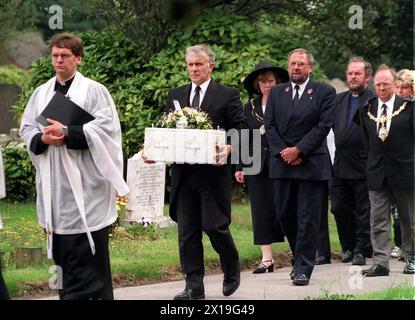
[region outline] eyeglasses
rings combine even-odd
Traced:
[[[289,62],[289,66],[291,67],[295,67],[296,65],[300,68],[302,68],[306,65],[307,65],[306,63],[302,62]]]
[[[61,60],[65,60],[70,59],[68,58],[75,56],[72,54],[63,54],[61,55],[57,54],[53,54],[52,57],[53,60],[58,60],[60,56],[63,59]]]

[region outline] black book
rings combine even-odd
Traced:
[[[74,125],[82,125],[91,121],[96,118],[83,109],[59,91],[56,91],[55,94],[42,112],[36,119],[38,122],[44,126],[50,125],[46,119],[49,118],[58,121],[67,126]]]

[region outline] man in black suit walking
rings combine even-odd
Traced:
[[[320,214],[324,201],[327,201],[327,184],[332,175],[331,164],[326,139],[332,125],[332,117],[335,95],[334,88],[326,84],[315,82],[309,78],[313,68],[314,60],[312,54],[304,49],[295,49],[288,56],[288,70],[291,81],[287,84],[281,84],[273,88],[268,99],[265,117],[266,137],[273,157],[270,161],[270,177],[276,180],[274,189],[276,210],[294,256],[294,268],[291,276],[294,285],[308,285],[311,274],[314,267],[317,246]]]
[[[173,298],[178,300],[189,299],[201,299],[205,298],[203,285],[204,269],[202,235],[202,230],[207,234],[213,247],[220,256],[221,266],[224,273],[223,288],[223,295],[228,296],[237,291],[240,281],[240,267],[239,256],[229,229],[229,225],[231,221],[231,164],[217,165],[201,165],[173,164],[172,169],[172,175],[170,199],[170,216],[178,223],[180,259],[186,282],[186,289]],[[242,107],[238,90],[220,85],[210,78],[215,64],[215,55],[210,48],[203,45],[198,45],[187,48],[185,58],[191,83],[187,85],[171,90],[168,95],[166,111],[173,111],[175,99],[183,106],[189,105],[208,113],[213,123],[213,127],[228,130],[234,128],[247,128],[246,120]],[[226,145],[222,154],[226,157],[231,153],[231,145]]]
[[[365,265],[365,257],[372,255],[372,247],[370,237],[370,207],[366,174],[367,150],[362,140],[362,129],[352,120],[360,108],[367,103],[368,99],[376,95],[368,87],[368,83],[371,77],[372,71],[370,63],[356,57],[349,60],[346,72],[346,79],[349,90],[336,96],[333,129],[336,148],[333,167],[333,178],[330,183],[331,201],[332,205],[331,209],[335,217],[339,238],[343,253],[341,260],[344,264],[351,261],[353,265]]]
[[[389,275],[389,257],[391,246],[391,222],[390,207],[395,199],[398,210],[401,227],[403,255],[406,263],[403,273],[408,274],[415,274],[415,240],[414,169],[415,165],[414,158],[414,102],[406,101],[394,94],[395,86],[395,71],[384,65],[377,70],[374,79],[374,84],[377,96],[369,101],[360,111],[360,120],[368,145],[367,175],[371,210],[371,236],[373,248],[373,265],[368,269],[362,271],[363,275],[369,277]]]

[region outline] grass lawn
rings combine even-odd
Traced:
[[[160,281],[182,279],[179,266],[179,258],[176,227],[164,229],[144,228],[140,227],[127,230],[117,226],[112,233],[110,245],[111,265],[115,286],[121,286],[148,283]],[[35,203],[22,203],[16,204],[5,201],[0,201],[0,211],[3,219],[4,229],[0,231],[0,252],[5,252],[3,259],[3,274],[11,295],[15,297],[29,295],[36,295],[55,294],[54,290],[49,292],[48,282],[52,274],[48,272],[53,263],[49,260],[23,268],[17,268],[12,259],[10,253],[18,246],[40,247],[45,251],[45,239],[43,231],[37,224]],[[239,252],[243,268],[251,268],[260,260],[260,247],[253,245],[253,238],[249,203],[244,204],[234,204],[232,208],[232,220],[231,229],[233,237]],[[206,268],[206,273],[213,273],[219,271],[220,266],[218,256],[211,246],[208,237],[204,236],[204,241]],[[273,245],[277,265],[286,267],[289,262],[289,251],[288,242]],[[340,252],[339,243],[334,221],[331,214],[329,219],[332,252]]]

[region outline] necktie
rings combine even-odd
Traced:
[[[378,136],[382,141],[383,142],[385,141],[388,135],[387,125],[387,121],[385,118],[384,121],[379,123],[378,130]],[[387,115],[387,107],[384,103],[382,106],[381,119],[386,117]]]
[[[196,86],[195,91],[195,96],[194,94],[193,100],[191,104],[191,107],[197,109],[199,109],[200,97],[200,88],[201,90],[200,86]]]
[[[387,108],[386,104],[383,104],[381,108],[382,108],[381,117],[383,116],[386,117],[387,115]],[[378,128],[378,134],[381,127],[382,127],[382,123],[379,123]],[[384,125],[386,129],[387,122],[386,124],[386,120],[384,124]]]
[[[293,108],[295,109],[299,102],[299,85],[297,84],[296,83],[295,87],[294,87],[296,92],[293,100]]]

